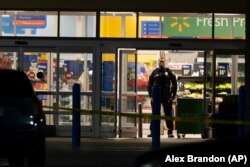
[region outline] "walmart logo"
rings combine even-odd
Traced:
[[[188,28],[190,28],[190,24],[186,21],[188,21],[189,17],[171,17],[173,20],[174,21],[170,24],[171,28],[177,28],[178,30],[178,32],[182,32],[185,27]]]

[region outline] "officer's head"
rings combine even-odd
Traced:
[[[159,68],[164,68],[165,66],[165,58],[161,57],[160,59],[159,57],[158,64]]]

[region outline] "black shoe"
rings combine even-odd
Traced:
[[[148,135],[146,136],[148,137],[152,137],[152,135],[150,134]]]
[[[175,136],[172,134],[168,134],[168,138],[173,138]]]

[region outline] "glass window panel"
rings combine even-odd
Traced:
[[[177,98],[187,97],[188,98],[195,98],[201,99],[203,98],[204,84],[204,75],[206,75],[204,72],[205,67],[204,60],[204,52],[202,51],[192,51],[182,50],[178,51],[165,51],[161,54],[165,56],[165,60],[167,60],[167,67],[171,69],[175,74],[178,80],[178,83]],[[208,63],[206,67],[208,73],[210,67]]]
[[[135,54],[133,53],[123,53],[122,56],[123,59],[127,59],[125,61],[121,61],[123,62],[127,62],[127,66],[122,66],[122,71],[126,74],[122,76],[123,81],[121,82],[127,84],[122,85],[122,91],[125,92],[130,91],[134,92],[136,89],[136,83],[138,79],[137,76],[136,71],[136,66],[137,66],[135,62]],[[126,63],[122,63],[124,64]]]
[[[59,106],[68,109],[61,109],[60,108],[58,117],[59,121],[58,124],[61,125],[66,125],[71,126],[72,124],[72,99],[73,97],[67,93],[60,93],[59,102]],[[81,112],[81,118],[80,118],[82,127],[83,126],[88,126],[92,125],[92,113],[90,112],[88,112],[84,111],[86,112]],[[91,96],[81,96],[81,109],[84,110],[92,110],[92,107]]]
[[[238,55],[238,70],[237,77],[238,77],[237,81],[237,85],[238,91],[240,87],[244,85],[245,85],[245,56],[243,55]]]
[[[96,37],[96,12],[61,12],[60,15],[60,36],[63,37]]]
[[[102,91],[114,91],[115,87],[115,74],[116,70],[115,69],[115,54],[113,53],[103,53],[102,56]]]
[[[141,50],[139,50],[137,53],[137,61],[138,65],[137,66],[138,70],[137,79],[137,90],[139,91],[146,92],[146,94],[148,90],[147,89],[148,84],[149,76],[152,72],[157,66],[157,60],[160,54],[160,52],[159,51]]]
[[[214,23],[215,35],[214,35],[216,39],[245,39],[245,15],[241,14],[215,14],[215,19]]]
[[[81,91],[88,91],[92,90],[92,73],[93,57],[92,53],[60,53],[59,70],[59,82],[60,86],[59,86],[61,91],[71,91],[74,83],[79,83],[81,86]]]
[[[121,112],[131,113],[135,113],[136,112],[136,108],[137,104],[136,97],[134,96],[125,95],[121,96]],[[132,117],[123,116],[121,117],[122,121],[122,127],[132,127],[136,125],[136,118]]]
[[[46,91],[55,90],[56,86],[56,79],[54,75],[55,71],[56,53],[46,52],[24,52],[23,59],[23,69],[31,81],[34,89],[36,91]],[[36,77],[38,72],[42,72],[44,76],[43,77],[42,79]],[[47,69],[52,69],[50,70]]]
[[[200,38],[211,39],[212,35],[212,15],[206,13],[202,14],[192,13],[139,13],[139,37],[142,38]]]
[[[114,97],[113,95],[109,96],[107,95],[103,95],[101,99],[101,110],[104,111],[114,111],[115,103]],[[101,125],[104,126],[114,126],[116,122],[116,117],[112,115],[101,115]]]
[[[39,99],[40,100],[42,101],[43,106],[55,106],[56,96],[54,95],[49,95],[44,93],[36,92],[37,96]],[[54,118],[54,109],[52,108],[43,107],[44,112],[45,110],[46,118],[46,124],[49,125],[55,125]]]
[[[102,92],[105,94],[102,94],[101,99],[101,111],[115,111],[115,94],[113,93],[115,90],[115,79],[116,71],[115,64],[116,58],[115,53],[102,53]],[[101,126],[114,126],[116,122],[116,117],[112,115],[101,115]]]
[[[58,27],[57,23],[58,21],[57,12],[45,11],[5,11],[4,13],[2,12],[0,16],[1,28],[0,36],[14,36],[45,37],[56,37],[57,35],[57,31]]]
[[[17,53],[15,52],[0,52],[0,69],[16,69],[16,68],[17,62],[16,64],[17,57]]]
[[[136,36],[136,14],[133,12],[101,12],[100,23],[100,37],[122,38],[135,38]]]
[[[231,94],[232,88],[231,78],[232,76],[232,56],[230,55],[226,55],[227,54],[223,55],[216,55],[216,94]]]
[[[92,76],[93,54],[91,53],[60,53],[59,68],[59,106],[61,107],[72,108],[72,88],[74,84],[75,83],[79,83],[81,87],[81,92],[83,93],[91,92],[92,87]],[[72,124],[72,118],[71,114],[67,114],[68,110],[62,110],[62,109],[58,112],[60,112],[59,117],[59,125],[67,125],[71,126]],[[89,96],[82,95],[81,98],[81,109],[87,110],[91,110],[92,108],[91,93],[89,95]],[[84,126],[93,124],[92,123],[92,114],[85,113],[81,113],[81,125],[85,125]],[[62,112],[66,112],[67,113],[65,114]]]

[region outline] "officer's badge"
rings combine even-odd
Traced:
[[[165,75],[168,76],[168,72],[166,70]]]

